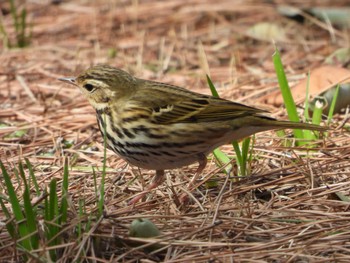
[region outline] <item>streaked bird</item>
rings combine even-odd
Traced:
[[[152,182],[145,191],[134,198],[130,203],[135,203],[139,200],[150,190],[161,184],[164,178],[164,170],[177,168],[199,162],[196,176],[205,168],[207,160],[206,156],[216,148],[221,145],[244,138],[261,131],[281,129],[304,129],[320,131],[325,131],[327,128],[311,124],[282,121],[266,116],[266,111],[227,100],[193,92],[180,87],[168,84],[136,78],[123,70],[106,65],[98,65],[90,68],[73,78],[61,78],[60,80],[70,83],[78,87],[96,111],[98,124],[103,136],[105,132],[109,147],[118,155],[129,163],[141,168],[156,170],[156,174]]]

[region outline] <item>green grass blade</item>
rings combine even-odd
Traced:
[[[13,0],[9,0],[10,4],[10,12],[14,23],[16,34],[19,30],[19,26],[17,14],[17,8],[15,4],[15,1]]]
[[[54,179],[50,182],[50,191],[49,195],[50,201],[50,220],[54,220],[58,215],[58,203],[57,186],[57,181],[58,180]]]
[[[49,203],[49,198],[47,194],[47,193],[46,189],[44,193],[46,197],[44,203],[44,217],[45,221],[49,221],[50,219]]]
[[[236,155],[236,159],[238,164],[240,168],[241,175],[245,176],[246,174],[246,168],[247,162],[246,164],[247,157],[247,153],[246,151],[244,158],[242,155],[241,148],[240,150],[239,144],[237,141],[233,141],[232,144]],[[220,163],[227,163],[231,159],[227,156],[225,157],[223,152],[214,150],[214,155]],[[219,95],[214,85],[211,80],[211,78],[207,75],[206,74],[208,84],[210,88],[211,92],[214,97],[219,97]],[[248,145],[244,146],[249,148],[250,139],[249,138],[244,140],[247,144]],[[227,168],[225,172],[229,171]]]
[[[8,36],[7,31],[6,31],[4,26],[3,23],[2,19],[0,17],[0,34],[2,35],[3,43],[3,47],[11,48],[11,46]]]
[[[249,136],[248,138],[244,139],[242,143],[242,150],[241,148],[242,158],[241,175],[244,176],[248,175],[247,174],[247,168],[249,151],[251,139]]]
[[[14,0],[9,0],[10,6],[10,12],[13,22],[14,28],[15,26],[16,41],[17,41],[16,45],[12,45],[9,40],[7,36],[6,30],[5,30],[3,25],[0,26],[2,27],[1,31],[3,34],[3,38],[5,43],[8,48],[12,48],[10,47],[15,46],[22,48],[28,45],[29,40],[31,36],[31,33],[29,34],[26,33],[27,29],[27,12],[26,8],[24,8],[20,11],[18,7],[16,5]]]
[[[24,188],[23,199],[26,222],[28,230],[28,233],[31,234],[30,241],[31,239],[31,245],[33,249],[37,249],[39,245],[39,239],[38,235],[34,235],[32,234],[38,231],[36,221],[37,223],[37,216],[36,209],[32,206],[31,202],[30,193],[30,188],[27,182],[24,171],[23,167],[22,162],[19,162],[19,169],[22,180],[24,184]]]
[[[68,185],[69,169],[68,160],[69,159],[65,158],[64,165],[64,169],[62,185],[62,194],[61,198],[60,215],[61,215],[60,220],[60,225],[66,223],[67,219],[68,211]]]
[[[94,190],[96,198],[98,198],[99,193],[98,195],[97,177],[94,166],[90,167],[92,168],[93,179],[94,183]]]
[[[37,182],[32,165],[28,159],[26,158],[25,157],[25,162],[29,172],[29,177],[28,184],[30,189],[31,187],[31,183],[32,181],[36,192],[37,197],[38,196],[40,196],[41,192],[40,193],[40,188]]]
[[[304,107],[305,108],[304,112],[304,116],[305,120],[309,120],[310,119],[309,112],[309,94],[310,78],[310,72],[309,70],[307,77],[306,93]]]
[[[25,35],[26,29],[26,13],[27,15],[26,9],[23,9],[20,18],[21,18],[20,25],[20,31],[18,33],[18,40],[17,38],[18,46],[21,47],[25,47],[27,45],[26,40],[26,33]]]
[[[236,159],[239,166],[239,171],[240,171],[239,175],[242,176],[246,176],[247,174],[247,161],[249,152],[250,144],[250,136],[242,141],[242,147],[240,147],[238,142],[234,141],[232,144],[236,154]]]
[[[239,143],[237,141],[233,141],[232,144],[236,154],[236,158],[239,165],[240,165],[243,159],[242,157],[241,150],[239,146]]]
[[[20,203],[18,199],[10,177],[5,167],[1,161],[0,162],[0,166],[2,171],[3,179],[4,179],[12,209],[14,216],[18,225],[18,230],[19,236],[20,238],[24,238],[20,243],[25,250],[30,251],[32,248],[30,241],[27,237],[30,233],[26,224],[26,221],[24,215],[23,215]]]
[[[28,230],[29,234],[32,234],[31,237],[30,236],[31,244],[33,249],[37,249],[39,246],[39,237],[38,235],[32,233],[38,233],[37,224],[38,217],[37,216],[36,210],[32,205],[30,201],[30,195],[28,187],[26,187],[24,191],[23,197],[24,205],[24,209],[26,216]]]
[[[327,126],[329,125],[333,117],[334,112],[335,108],[339,93],[340,85],[338,84],[335,91],[330,107],[327,119]]]
[[[16,230],[15,225],[13,221],[14,220],[9,220],[11,219],[11,215],[8,210],[3,201],[3,199],[0,195],[0,203],[2,211],[5,215],[5,217],[10,221],[6,223],[6,228],[8,232],[13,239],[18,239],[17,235],[16,234]]]
[[[290,121],[298,122],[300,121],[297,113],[296,106],[289,87],[284,70],[279,51],[278,50],[276,46],[275,51],[273,55],[273,61],[278,80],[282,95],[286,108]],[[296,138],[303,138],[303,134],[301,130],[297,129],[293,131]]]
[[[18,168],[19,173],[19,177],[20,176],[23,183],[25,187],[28,187],[26,179],[25,174],[22,163],[23,162],[19,161],[19,166],[18,164],[19,170]]]
[[[79,239],[82,238],[82,232],[83,234],[82,227],[82,223],[81,218],[82,218],[84,214],[84,210],[85,204],[84,199],[80,198],[79,197],[78,206],[78,211],[79,219],[76,227],[77,235]]]
[[[250,148],[249,152],[249,156],[248,158],[249,164],[251,164],[253,159],[253,148],[255,147],[253,147],[255,143],[255,135],[252,135],[250,138],[250,145],[249,149]]]
[[[215,97],[219,97],[219,95],[213,83],[212,82],[210,77],[208,76],[210,75],[206,75],[207,79],[207,82],[211,91],[212,95]]]
[[[46,208],[48,208],[48,215],[47,220],[50,221],[54,219],[55,217],[55,209],[57,201],[56,202],[57,196],[57,181],[55,178],[51,180],[49,187],[49,197],[48,201],[49,201],[48,205],[50,205]]]
[[[304,133],[304,139],[307,140],[311,141],[317,139],[316,132],[314,131],[307,130],[303,131]]]
[[[227,165],[229,163],[231,162],[231,159],[223,152],[219,149],[215,149],[213,152],[214,156],[219,163],[221,167],[222,166],[226,165],[225,169],[224,168],[226,175],[227,173],[228,175],[232,168],[232,165]]]
[[[304,112],[304,116],[305,120],[310,120],[309,111],[309,90],[310,76],[310,72],[308,72],[307,80],[306,93],[304,107],[305,108]],[[315,140],[316,138],[315,134],[313,131],[309,130],[305,130],[304,129],[303,134],[304,139],[309,140]]]
[[[47,230],[46,234],[49,246],[54,246],[58,244],[58,240],[57,235],[59,231],[58,224],[59,217],[58,212],[58,206],[57,185],[57,181],[58,180],[54,179],[50,181],[49,190],[49,198],[46,209],[48,209],[48,217],[46,223]],[[56,251],[54,250],[50,250],[49,253],[51,257],[51,258],[54,262],[56,259]]]
[[[19,172],[15,166],[13,169],[13,174],[14,172],[17,181],[19,185],[21,184],[21,180],[20,177]]]
[[[348,203],[350,202],[350,198],[346,195],[340,192],[335,192],[335,193],[340,200],[344,202]]]
[[[54,179],[50,182],[49,191],[49,216],[48,220],[52,223],[48,225],[50,236],[48,239],[51,240],[58,232],[57,222],[58,212],[58,205],[57,186],[57,181],[58,180]],[[50,245],[55,245],[56,243],[53,239]]]

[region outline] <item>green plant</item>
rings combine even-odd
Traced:
[[[29,45],[31,36],[31,33],[28,33],[27,11],[25,7],[20,10],[19,9],[16,5],[14,0],[8,0],[10,4],[10,12],[13,22],[14,28],[15,26],[15,32],[16,44],[12,44],[9,38],[8,33],[2,21],[0,21],[0,33],[2,34],[3,42],[4,46],[9,47],[7,48],[18,47],[22,48]]]
[[[279,51],[276,47],[273,56],[273,61],[278,80],[280,89],[287,112],[290,121],[300,122],[300,120],[297,111],[296,105],[293,98],[284,70]],[[303,131],[298,129],[294,129],[294,136],[297,140],[297,145],[307,144],[306,140],[312,140],[318,138],[317,132],[307,130]],[[315,111],[312,119],[313,124],[319,125],[321,121],[322,108]],[[309,80],[308,82],[306,92],[306,97],[305,110],[304,115],[307,120],[308,118],[308,108],[309,110],[308,100]]]
[[[22,256],[24,260],[33,259],[38,262],[45,262],[43,254],[37,251],[49,251],[51,261],[55,261],[58,257],[60,250],[53,247],[64,242],[62,229],[67,221],[68,201],[67,203],[68,181],[68,166],[65,162],[62,186],[62,195],[60,200],[57,191],[57,183],[55,178],[50,183],[49,188],[49,192],[44,191],[40,191],[39,187],[35,178],[31,163],[27,159],[25,160],[29,174],[29,178],[26,177],[22,162],[19,161],[18,170],[14,169],[14,174],[19,174],[19,177],[15,177],[18,182],[18,185],[22,185],[23,189],[23,193],[20,197],[17,193],[21,188],[15,188],[10,175],[2,162],[0,160],[0,166],[4,180],[7,193],[8,196],[0,196],[0,205],[7,219],[6,227],[8,232],[12,238],[15,245],[19,251],[23,252]],[[31,189],[33,184],[37,196],[41,196],[40,200],[44,200],[44,205],[39,206],[40,202],[32,204]],[[6,201],[11,205],[12,214],[5,204]],[[39,223],[43,218],[44,228],[39,227]]]
[[[329,125],[333,117],[334,112],[338,97],[339,93],[340,85],[338,84],[335,91],[331,104],[329,111],[327,120],[327,124]]]
[[[291,91],[286,77],[280,55],[279,51],[276,47],[274,55],[273,56],[273,61],[279,84],[279,85],[288,116],[290,121],[299,122],[300,122],[295,103],[291,93]],[[295,138],[302,139],[304,138],[302,131],[298,129],[294,129],[294,134]]]
[[[245,176],[249,174],[249,170],[247,166],[248,164],[248,156],[251,152],[250,150],[252,145],[250,144],[251,140],[251,138],[249,137],[242,140],[241,147],[239,143],[240,142],[234,141],[232,143],[236,156],[236,160],[239,168],[238,173],[238,175],[243,176]],[[225,169],[226,173],[228,174],[232,169],[232,165],[230,165],[231,159],[224,153],[219,149],[214,149],[213,153],[215,157],[220,164],[221,165],[227,165]],[[218,93],[216,89],[209,76],[207,74],[207,81],[212,94],[215,97],[219,97]],[[252,155],[250,154],[249,160],[251,160]]]
[[[283,66],[277,47],[273,56],[273,60],[282,95],[287,111],[290,121],[295,122],[300,122],[299,118],[294,100],[291,93],[286,77]],[[232,143],[236,156],[237,163],[239,168],[238,173],[241,176],[245,176],[250,173],[247,167],[249,162],[247,161],[252,159],[251,150],[250,150],[252,146],[250,137],[242,140],[241,147],[238,142],[234,141]],[[312,140],[318,138],[318,133],[308,130],[303,131],[298,129],[294,129],[294,137],[301,140],[296,142],[299,145],[306,144],[305,140]],[[232,169],[232,165],[228,165],[230,162],[230,158],[224,153],[218,149],[215,149],[213,153],[218,162],[222,165],[227,165],[225,169],[226,173]],[[313,114],[312,123],[319,125],[321,121],[322,111],[322,106],[319,110],[315,109]],[[209,76],[207,74],[207,81],[210,89],[213,96],[219,97],[218,93]],[[282,131],[277,131],[278,136],[283,136],[286,134]],[[334,98],[332,105],[331,109],[334,109],[335,99]],[[306,104],[306,108],[308,108],[308,104]],[[305,112],[305,116],[309,116]],[[308,87],[307,89],[307,95],[308,93]],[[337,92],[335,96],[336,98]]]
[[[16,246],[26,254],[25,257],[26,259],[28,254],[31,254],[31,251],[38,248],[39,241],[37,225],[34,219],[37,218],[37,211],[36,207],[32,206],[30,200],[28,184],[25,181],[25,188],[23,194],[23,206],[20,202],[16,194],[16,191],[11,181],[11,179],[5,167],[0,160],[0,166],[6,187],[7,189],[8,197],[1,196],[0,200],[0,204],[4,213],[8,220],[6,224],[6,228],[16,244]],[[4,201],[8,201],[11,205],[13,214],[13,217],[10,212],[5,205]],[[20,162],[19,167],[19,171],[21,174],[22,178],[25,178],[22,165]]]

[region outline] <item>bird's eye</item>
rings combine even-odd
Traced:
[[[83,86],[88,92],[91,92],[96,88],[91,84],[88,83]]]

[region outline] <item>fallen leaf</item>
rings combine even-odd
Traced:
[[[350,81],[350,70],[344,68],[326,65],[318,68],[312,71],[310,75],[309,92],[310,98],[314,98],[314,97],[319,95],[336,85],[341,83],[345,83]],[[306,95],[307,83],[307,75],[302,81],[293,87],[291,89],[295,102],[299,103],[305,100]],[[266,103],[271,104],[278,106],[282,105],[284,102],[281,94],[279,90],[277,92],[271,93],[266,96],[262,98]]]

